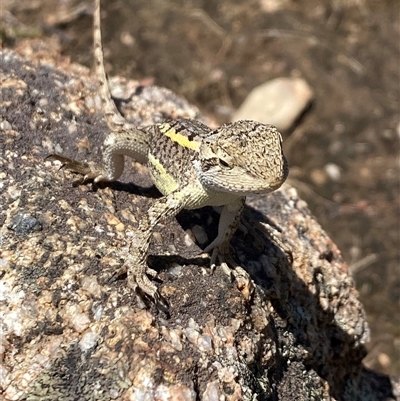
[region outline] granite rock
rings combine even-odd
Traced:
[[[45,158],[54,151],[77,159],[100,160],[99,147],[108,130],[101,114],[97,86],[87,69],[61,57],[49,43],[25,41],[14,51],[3,49],[0,56],[1,79],[0,190],[0,313],[1,393],[5,400],[196,400],[384,400],[394,396],[391,378],[364,369],[362,363],[369,334],[366,318],[351,276],[339,250],[313,217],[294,189],[288,186],[270,195],[249,199],[244,218],[248,221],[235,236],[232,243],[236,259],[251,277],[251,282],[233,282],[217,268],[213,275],[197,256],[202,251],[193,240],[197,231],[211,240],[216,233],[217,212],[210,208],[182,213],[174,220],[160,223],[154,236],[149,263],[158,270],[160,291],[170,304],[168,315],[141,300],[128,288],[124,278],[109,281],[121,263],[121,255],[140,219],[158,193],[152,186],[144,167],[134,163],[119,182],[93,190],[89,187],[72,185],[73,176]],[[138,125],[148,125],[168,117],[202,118],[196,109],[168,90],[152,86],[146,87],[117,77],[111,80],[112,91],[123,114]],[[292,258],[267,235],[266,226],[274,227],[277,237],[292,252]]]

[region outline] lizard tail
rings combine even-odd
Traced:
[[[94,19],[93,31],[95,66],[96,75],[99,85],[99,91],[101,99],[104,116],[111,131],[118,133],[119,132],[130,132],[134,136],[136,145],[140,154],[147,155],[147,153],[149,142],[148,134],[140,130],[132,124],[128,123],[120,113],[117,108],[111,96],[104,64],[104,55],[102,46],[101,29],[100,4],[100,0],[95,0]]]
[[[94,39],[94,52],[96,76],[97,77],[100,89],[99,91],[105,118],[109,127],[113,131],[119,131],[125,122],[115,105],[114,101],[112,100],[110,91],[108,85],[107,77],[104,65],[104,57],[102,45],[100,14],[100,0],[95,0],[94,21],[93,33]]]

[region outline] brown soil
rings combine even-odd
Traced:
[[[212,115],[219,123],[227,121],[252,88],[268,80],[283,76],[300,76],[306,79],[315,91],[315,101],[290,132],[284,133],[287,158],[291,166],[291,179],[323,226],[340,247],[353,272],[363,302],[368,314],[372,332],[369,355],[365,361],[366,366],[391,374],[400,374],[400,292],[399,215],[400,59],[400,3],[396,0],[332,0],[323,4],[317,0],[289,1],[259,0],[187,1],[141,0],[103,1],[103,31],[108,70],[111,76],[117,74],[168,87],[197,105],[206,114]],[[4,0],[5,9],[34,30],[2,32],[5,45],[12,46],[23,35],[39,32],[43,36],[57,37],[62,53],[85,65],[92,66],[91,42],[92,6],[77,0],[62,3],[56,0],[33,0],[29,2]],[[340,168],[340,177],[334,180],[325,170],[331,164]],[[281,8],[273,13],[264,11],[261,7],[281,3]]]

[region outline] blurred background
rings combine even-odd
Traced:
[[[229,121],[254,87],[279,77],[303,78],[308,84],[314,99],[283,132],[285,152],[290,164],[290,182],[308,203],[311,210],[342,251],[352,273],[367,313],[372,333],[369,354],[364,360],[365,366],[390,374],[400,374],[400,217],[399,211],[400,77],[400,2],[396,0],[230,0],[102,0],[103,41],[108,73],[138,80],[145,85],[152,84],[167,87],[197,105],[202,112],[220,124]],[[42,38],[74,61],[92,67],[92,1],[66,0],[2,0],[0,35],[4,46],[12,48],[25,39]]]

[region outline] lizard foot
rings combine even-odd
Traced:
[[[63,164],[60,169],[64,168],[73,173],[79,174],[83,176],[82,179],[76,182],[76,185],[85,184],[91,181],[97,183],[103,181],[110,181],[104,173],[102,169],[92,162],[87,163],[85,162],[80,162],[63,156],[58,154],[52,154],[46,158],[49,159],[59,161]]]
[[[254,284],[248,273],[239,265],[233,260],[230,244],[225,242],[220,245],[213,248],[211,255],[210,262],[210,267],[212,272],[214,271],[218,263],[222,270],[230,279],[235,280],[238,288],[246,298],[246,299],[250,299],[254,291]],[[207,247],[205,251],[208,251]]]
[[[167,314],[169,306],[167,302],[160,294],[156,286],[149,278],[149,276],[154,278],[157,276],[157,272],[149,267],[145,264],[136,261],[133,256],[129,256],[125,261],[121,268],[114,273],[110,280],[114,281],[118,277],[127,273],[127,285],[131,288],[140,296],[144,293],[148,297],[154,302],[158,309]]]

